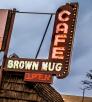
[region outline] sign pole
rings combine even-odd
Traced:
[[[13,27],[15,15],[16,8],[15,10],[14,8],[12,12],[12,9],[9,13],[9,15],[10,21],[8,25],[7,23],[8,27],[8,36],[5,49],[4,54],[2,67],[4,68],[6,59],[7,57],[9,46],[11,35]]]
[[[14,10],[10,10],[8,16],[8,20],[6,25],[7,29],[6,27],[8,36],[6,37],[8,37],[6,43],[4,54],[3,59],[2,65],[0,71],[0,83],[1,85],[2,76],[2,72],[5,65],[5,61],[6,61],[9,47],[10,40],[13,27],[14,22],[15,14],[16,9],[12,9]]]

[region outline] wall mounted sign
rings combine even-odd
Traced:
[[[52,75],[60,76],[58,75],[61,73],[62,69],[62,63],[60,62],[56,62],[55,60],[55,62],[51,60],[52,61],[45,59],[47,60],[43,59],[45,60],[39,59],[33,59],[19,58],[7,58],[5,66],[5,70],[12,71],[27,72],[41,72],[50,73]]]
[[[36,82],[45,82],[47,81],[48,83],[51,82],[52,77],[50,76],[56,76],[57,78],[61,78],[61,79],[67,76],[69,72],[69,68],[71,56],[73,42],[75,26],[76,22],[78,6],[78,3],[68,3],[65,5],[60,7],[56,12],[55,21],[52,36],[51,45],[49,54],[49,58],[47,59],[36,59],[18,58],[7,58],[5,64],[4,70],[8,71],[25,72],[25,75],[24,80],[27,81],[32,81],[34,80]],[[48,79],[47,77],[48,75]]]

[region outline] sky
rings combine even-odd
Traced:
[[[11,9],[15,8],[19,11],[32,12],[38,12],[55,13],[58,8],[68,2],[74,2],[74,1],[79,3],[79,10],[78,15],[76,28],[74,42],[72,53],[72,55],[70,67],[70,71],[69,75],[65,78],[64,79],[60,79],[54,78],[53,84],[52,86],[58,91],[62,94],[77,95],[81,95],[82,97],[82,93],[81,86],[82,88],[81,81],[84,80],[87,72],[92,69],[92,34],[91,36],[92,30],[92,6],[92,0],[48,0],[0,0],[0,9]],[[12,35],[10,43],[8,56],[14,53],[18,54],[19,57],[30,58],[35,58],[36,53],[40,43],[47,24],[50,17],[49,15],[39,15],[25,14],[21,14],[17,13],[15,19]],[[54,16],[53,16],[44,41],[40,52],[38,56],[38,58],[48,58],[49,49],[50,45],[50,41],[53,28],[54,20]],[[92,90],[86,90],[85,95],[85,96],[89,96],[92,97]]]

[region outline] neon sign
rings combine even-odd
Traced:
[[[52,75],[47,73],[48,74],[44,73],[25,73],[24,81],[37,82],[51,83],[52,83]]]
[[[63,46],[59,46],[60,43],[65,43],[67,38],[69,27],[69,26],[66,22],[70,20],[69,16],[70,16],[71,13],[67,10],[65,10],[61,12],[58,14],[58,21],[59,19],[57,26],[56,27],[55,38],[52,50],[52,59],[64,59],[64,55],[65,47]],[[65,14],[65,18],[64,16]]]
[[[6,68],[7,68],[6,71],[7,69],[11,71],[13,70],[23,72],[33,72],[31,71],[35,72],[33,71],[40,72],[45,72],[55,74],[56,72],[58,76],[58,73],[60,73],[62,69],[62,63],[50,61],[51,60],[47,60],[35,59],[37,60],[32,59],[18,58],[7,58],[6,63],[5,69]]]
[[[31,80],[31,81],[35,80],[37,82],[38,79],[38,82],[46,81],[51,82],[52,77],[50,76],[55,76],[62,79],[63,78],[67,76],[69,72],[69,66],[71,57],[72,47],[74,35],[74,31],[76,22],[78,6],[78,3],[71,3],[60,7],[56,12],[55,20],[54,25],[52,37],[51,41],[51,45],[49,54],[49,58],[47,59],[36,59],[18,58],[7,58],[5,64],[4,70],[9,71],[14,71],[25,72],[25,75],[24,80]],[[48,75],[49,79],[47,77]]]
[[[70,4],[66,4],[66,5],[61,7],[57,10],[55,20],[53,32],[51,44],[50,52],[49,56],[51,57],[48,57],[54,61],[61,62],[62,64],[62,68],[61,72],[58,77],[58,78],[62,78],[68,75],[69,71],[70,58],[71,58],[72,47],[74,35],[74,30],[76,22],[76,18],[77,14],[78,4],[76,3],[72,3]]]

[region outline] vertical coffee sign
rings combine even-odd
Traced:
[[[62,69],[60,73],[57,77],[60,78],[62,78],[68,75],[69,69],[70,58],[71,58],[72,47],[74,35],[74,31],[76,22],[77,14],[78,7],[78,3],[68,3],[64,6],[62,6],[57,10],[55,20],[54,27],[53,31],[51,44],[49,58],[50,59],[57,62],[61,62],[62,64]]]
[[[0,50],[4,50],[3,46],[5,34],[5,30],[8,16],[8,10],[4,9],[0,9]]]

